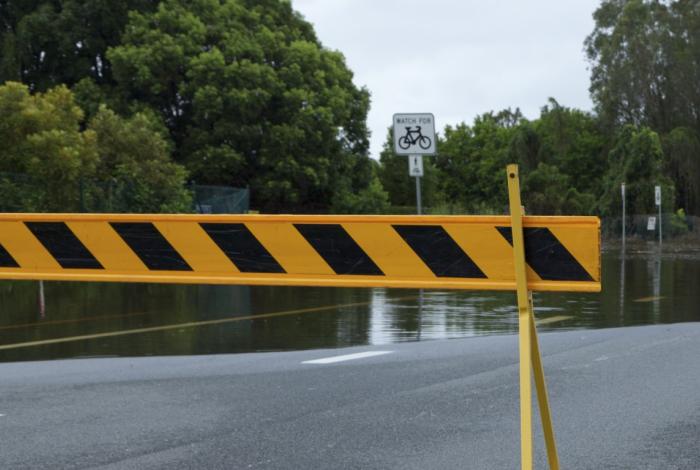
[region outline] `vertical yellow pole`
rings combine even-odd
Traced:
[[[529,292],[529,302],[532,350],[532,360],[539,407],[549,464],[551,470],[559,470],[559,462],[550,411],[545,378],[540,353],[531,292]]]
[[[515,273],[519,320],[520,389],[521,444],[521,470],[531,470],[533,463],[531,389],[531,334],[529,301],[524,250],[524,240],[522,226],[522,210],[520,196],[518,169],[517,165],[512,164],[507,166],[507,173],[512,235],[514,254]]]

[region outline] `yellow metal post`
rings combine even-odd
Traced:
[[[522,224],[522,215],[518,171],[517,165],[507,165],[507,171],[512,235],[519,320],[520,393],[521,441],[521,470],[531,470],[533,464],[531,388],[531,323],[528,295]]]
[[[559,462],[554,433],[552,423],[546,384],[542,362],[540,353],[532,299],[532,292],[529,292],[529,302],[532,352],[532,361],[540,413],[550,469],[553,470],[559,470]]]
[[[518,171],[517,165],[508,165],[507,169],[512,231],[519,318],[520,354],[520,391],[521,413],[521,465],[523,470],[532,468],[532,421],[530,364],[533,368],[540,413],[550,469],[559,470],[559,464],[548,399],[536,328],[532,298],[532,294],[527,288],[526,268],[522,222],[524,211],[521,206]]]

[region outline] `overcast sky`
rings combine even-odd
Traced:
[[[475,116],[488,111],[519,107],[527,118],[534,119],[550,95],[563,105],[588,110],[593,107],[588,94],[589,74],[582,43],[594,26],[592,15],[601,0],[293,0],[293,7],[314,25],[318,37],[325,47],[341,51],[345,55],[348,66],[355,74],[355,85],[367,87],[371,94],[371,108],[367,119],[371,133],[371,154],[377,159],[395,112],[431,112],[435,115],[438,131],[448,124],[471,123]]]

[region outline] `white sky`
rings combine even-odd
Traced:
[[[314,25],[318,37],[325,47],[342,51],[349,67],[355,74],[355,85],[367,87],[371,94],[371,107],[368,117],[368,125],[371,131],[371,155],[377,159],[395,112],[432,112],[436,119],[438,133],[446,124],[471,123],[475,116],[488,111],[519,107],[526,117],[534,120],[550,95],[563,105],[588,110],[593,108],[588,94],[589,74],[582,43],[594,26],[592,15],[601,0],[293,0],[293,7]]]

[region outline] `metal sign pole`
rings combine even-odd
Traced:
[[[422,206],[421,191],[420,176],[416,176],[416,196],[417,210],[417,214],[420,215],[422,214]]]
[[[661,195],[661,191],[659,187],[659,205],[658,203],[659,211],[659,245],[661,248],[662,242],[662,212]]]
[[[622,208],[622,241],[623,253],[625,249],[626,239],[626,203],[625,184],[623,181],[621,184]]]

